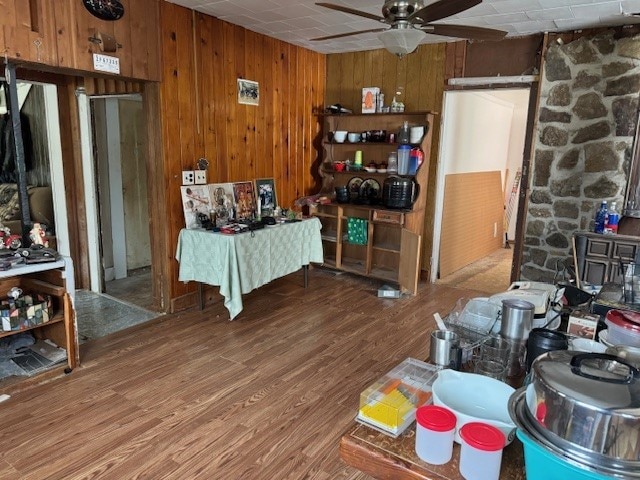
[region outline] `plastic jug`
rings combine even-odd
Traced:
[[[411,148],[411,146],[407,144],[399,145],[397,154],[398,158],[398,175],[409,175],[409,163]]]

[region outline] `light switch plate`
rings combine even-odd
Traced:
[[[206,174],[206,170],[196,170],[194,171],[195,175],[195,184],[206,184],[207,182]]]
[[[194,171],[182,171],[182,184],[185,185],[193,185],[194,183]]]

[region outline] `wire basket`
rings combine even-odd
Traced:
[[[623,277],[623,299],[624,303],[637,305],[640,304],[640,265],[634,262],[626,262],[620,261],[620,272]]]
[[[490,336],[493,324],[487,329],[478,329],[472,328],[467,324],[460,323],[457,315],[450,314],[443,319],[445,324],[448,329],[456,333],[460,339],[460,346],[462,349],[462,364],[471,364],[479,354],[480,345],[484,339]]]

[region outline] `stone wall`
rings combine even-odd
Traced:
[[[616,201],[620,212],[625,194],[637,119],[640,87],[640,36],[616,39],[612,31],[590,37],[584,37],[562,46],[555,42],[546,52],[542,79],[537,134],[535,142],[521,277],[528,280],[553,281],[558,260],[569,261],[572,257],[572,236],[575,231],[593,229],[593,221],[601,200]]]

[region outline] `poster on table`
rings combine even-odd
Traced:
[[[209,219],[211,204],[211,202],[208,185],[193,185],[191,186],[182,186],[181,191],[183,208],[185,219],[185,224],[187,229],[201,228],[201,223],[198,218],[198,214],[204,215]]]
[[[216,226],[222,226],[235,219],[236,217],[236,207],[234,197],[234,192],[233,183],[217,183],[208,185],[212,202],[212,209],[214,213]]]
[[[249,181],[244,182],[237,182],[233,184],[234,196],[236,208],[236,213],[237,219],[249,219],[255,217],[256,209],[256,202],[254,193],[253,182]]]

